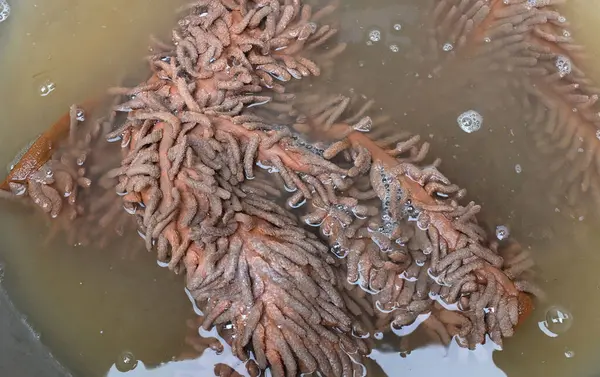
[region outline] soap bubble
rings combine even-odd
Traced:
[[[559,72],[560,76],[564,76],[570,74],[572,70],[572,65],[571,61],[568,57],[563,55],[560,55],[556,57],[555,65]]]
[[[474,132],[480,129],[482,125],[483,121],[483,117],[477,112],[473,110],[469,110],[458,116],[457,121],[458,124],[462,130],[468,133]]]
[[[445,43],[442,48],[444,50],[442,51],[448,52],[453,50],[454,48],[454,46],[450,43]]]
[[[10,14],[11,10],[10,6],[6,0],[0,0],[0,23],[8,19],[8,18]]]
[[[399,48],[398,45],[394,44],[393,44],[389,46],[390,50],[395,53],[398,52],[399,52]]]
[[[393,25],[393,29],[396,31],[401,31],[402,27],[403,26],[399,23],[397,23]]]
[[[131,352],[125,351],[120,354],[114,366],[121,372],[128,372],[136,368],[138,363],[137,359],[135,357]]]
[[[571,326],[573,321],[573,317],[571,313],[565,309],[561,307],[557,306],[552,306],[546,313],[546,321],[550,330],[558,334],[565,333]]]
[[[545,334],[551,337],[556,337],[563,334],[569,330],[573,323],[573,315],[569,311],[564,308],[560,306],[552,306],[546,311],[545,320],[537,323],[541,331]]]

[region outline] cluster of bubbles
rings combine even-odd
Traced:
[[[373,29],[369,32],[368,37],[368,44],[376,43],[380,41],[382,36],[381,35],[381,31],[377,29]]]
[[[367,45],[372,45],[380,42],[383,38],[382,32],[380,29],[374,28],[369,31],[367,35]],[[391,52],[396,53],[400,51],[400,46],[395,43],[391,43],[388,47]],[[402,26],[399,22],[392,25],[393,32],[397,33],[402,30]]]
[[[568,57],[563,55],[560,55],[556,57],[555,65],[559,72],[560,76],[565,76],[571,73],[572,69],[572,65],[571,61]]]
[[[10,6],[6,0],[0,0],[0,23],[8,19],[8,18],[10,14],[11,10]]]
[[[462,130],[467,133],[471,133],[477,131],[481,128],[483,121],[483,117],[479,113],[474,110],[468,110],[459,115],[457,119],[457,123]]]
[[[520,164],[516,164],[515,167],[515,172],[518,174],[522,173],[522,166]]]

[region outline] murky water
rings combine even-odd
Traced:
[[[180,353],[185,335],[185,322],[193,313],[184,294],[181,279],[159,268],[139,243],[139,236],[104,250],[70,247],[60,240],[45,244],[48,228],[44,218],[18,207],[2,204],[0,258],[6,261],[5,285],[40,337],[73,372],[75,376],[104,376],[122,353],[129,351],[149,365],[156,365]],[[152,0],[117,1],[40,1],[26,0],[11,2],[11,15],[0,26],[0,106],[2,137],[0,141],[0,157],[2,172],[15,153],[32,138],[53,123],[73,102],[92,97],[123,79],[141,80],[147,73],[143,60],[151,33],[167,37],[176,18],[174,11],[177,2]]]
[[[416,62],[414,48],[424,41],[422,22],[427,1],[414,0],[361,2],[347,1],[341,12],[342,39],[351,45],[339,61],[330,85],[345,91],[351,88],[376,100],[382,111],[394,118],[400,128],[420,133],[432,143],[432,153],[444,159],[444,172],[469,190],[469,197],[484,205],[483,219],[492,226],[505,225],[522,244],[531,248],[539,265],[541,282],[549,297],[499,353],[488,345],[474,352],[430,346],[402,357],[396,352],[376,350],[372,356],[388,375],[419,376],[438,374],[469,376],[593,376],[600,373],[595,358],[600,342],[600,286],[597,221],[583,212],[561,213],[545,197],[546,188],[535,177],[546,165],[530,160],[531,148],[523,126],[523,115],[500,100],[503,91],[493,77],[479,76],[470,87],[428,77],[433,67]],[[234,363],[230,355],[206,351],[201,359],[164,364],[183,351],[187,320],[194,317],[193,310],[183,290],[181,279],[158,267],[135,238],[103,250],[66,246],[58,240],[45,244],[48,227],[40,215],[6,203],[0,203],[0,258],[7,262],[4,283],[40,337],[77,376],[119,376],[122,369],[139,361],[131,376],[209,376],[215,363]],[[21,146],[52,123],[73,102],[88,98],[125,78],[134,80],[143,78],[147,70],[142,59],[147,50],[150,33],[166,37],[175,20],[174,9],[184,0],[103,0],[56,0],[49,2],[22,0],[11,2],[11,16],[0,25],[0,111],[1,117],[0,160],[8,163]],[[577,39],[588,48],[593,62],[600,62],[600,49],[594,44],[600,18],[597,1],[572,1],[566,11]],[[557,318],[557,307],[572,316],[570,328],[563,324],[558,337],[546,336],[537,325],[549,311]],[[484,119],[479,131],[466,134],[457,124],[457,116],[469,110],[476,110]],[[600,79],[600,71],[591,65],[591,74]]]

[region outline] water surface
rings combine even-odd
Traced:
[[[506,343],[504,352],[494,352],[490,344],[475,351],[432,346],[401,357],[397,351],[375,350],[372,356],[380,366],[371,370],[369,375],[383,375],[423,376],[443,373],[449,376],[592,376],[599,372],[594,353],[600,346],[600,288],[597,222],[583,207],[571,212],[561,211],[544,196],[548,189],[537,177],[547,164],[529,159],[532,147],[523,127],[524,115],[498,99],[511,97],[491,75],[473,77],[474,85],[467,87],[456,81],[430,79],[431,65],[419,63],[417,51],[426,32],[422,21],[430,2],[419,0],[383,0],[368,2],[354,0],[345,2],[340,14],[342,31],[339,38],[350,46],[339,59],[329,85],[342,91],[353,90],[376,100],[381,112],[393,116],[399,130],[407,129],[419,133],[433,144],[432,154],[443,158],[443,172],[469,190],[469,198],[484,205],[483,220],[492,226],[506,225],[525,247],[530,247],[538,263],[542,286],[548,293],[548,301],[539,305],[529,321]],[[183,351],[187,320],[195,315],[184,292],[182,279],[157,266],[153,255],[147,255],[140,241],[126,240],[105,250],[67,246],[61,240],[45,243],[48,227],[41,215],[2,202],[0,214],[0,258],[6,261],[5,285],[43,342],[78,376],[97,377],[122,375],[113,364],[129,352],[139,361],[136,369],[127,376],[209,376],[215,362],[232,362],[228,354],[216,355],[209,350],[198,360],[167,363]],[[70,104],[93,96],[124,78],[142,80],[147,72],[142,58],[147,52],[150,33],[165,37],[176,20],[173,10],[181,1],[158,0],[54,0],[50,2],[23,0],[14,2],[9,20],[0,24],[0,132],[0,161],[8,162],[20,148],[67,110]],[[592,62],[600,62],[600,49],[594,44],[598,30],[597,1],[572,1],[566,11],[577,39],[588,47]],[[572,327],[554,339],[543,334],[537,326],[551,306],[559,306],[573,315]],[[469,135],[456,125],[457,115],[472,108],[484,115],[483,128]],[[592,68],[590,73],[600,78],[598,71]]]

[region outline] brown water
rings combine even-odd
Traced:
[[[546,188],[535,178],[545,164],[531,161],[528,139],[523,128],[523,116],[497,100],[502,96],[492,77],[478,77],[474,88],[464,88],[456,83],[431,82],[427,65],[417,64],[410,53],[423,41],[422,17],[429,1],[415,0],[383,0],[364,2],[353,0],[342,10],[342,32],[340,38],[351,45],[341,58],[331,84],[343,91],[351,88],[376,100],[382,111],[394,117],[399,129],[410,129],[431,140],[433,153],[444,159],[443,172],[469,190],[470,198],[484,205],[483,219],[492,226],[506,224],[523,245],[530,246],[539,265],[542,284],[549,296],[499,353],[487,346],[472,352],[452,347],[448,350],[434,346],[414,351],[404,359],[396,352],[375,351],[371,357],[391,376],[459,375],[464,376],[594,376],[600,374],[600,368],[594,360],[600,343],[600,287],[597,221],[579,211],[559,212],[545,197]],[[128,376],[208,376],[215,362],[232,362],[226,352],[218,356],[208,350],[199,360],[166,363],[184,349],[185,321],[194,315],[180,279],[164,270],[133,240],[105,250],[67,246],[59,240],[44,245],[47,228],[42,217],[16,206],[0,202],[0,259],[7,261],[5,284],[41,339],[79,377],[119,376],[113,364],[128,351],[141,362]],[[47,1],[15,0],[9,20],[0,24],[0,111],[1,117],[0,162],[9,162],[20,147],[51,124],[72,103],[89,97],[124,78],[142,79],[147,71],[142,60],[151,33],[166,37],[175,20],[174,8],[184,0],[59,0]],[[595,62],[600,62],[600,49],[594,45],[600,13],[594,1],[572,1],[567,11],[574,35],[588,47]],[[573,315],[572,327],[554,339],[543,334],[537,326],[551,306],[560,306]],[[473,108],[485,114],[482,130],[472,134],[463,133],[456,124],[456,115]],[[373,30],[381,31],[381,39],[368,45],[368,33]],[[55,89],[44,97],[40,88]]]

